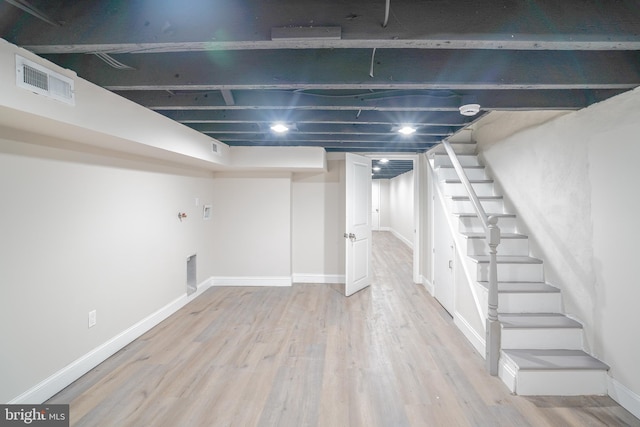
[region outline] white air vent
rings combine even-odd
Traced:
[[[42,66],[26,59],[16,54],[16,82],[17,86],[48,97],[71,105],[75,105],[74,90],[74,81]]]
[[[216,143],[212,143],[212,152],[214,153],[218,153],[218,145]]]

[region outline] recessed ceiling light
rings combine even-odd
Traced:
[[[385,164],[389,162],[389,159],[385,158],[383,158],[379,160],[379,163]]]
[[[271,130],[278,133],[283,133],[288,131],[289,129],[290,128],[281,123],[276,123],[271,126]]]
[[[411,126],[405,125],[406,126],[402,126],[398,131],[400,133],[404,135],[409,135],[414,133],[415,131],[416,133],[416,128],[415,128]]]
[[[372,168],[374,172],[375,170],[376,172],[381,170],[382,169],[378,166],[375,166]]]

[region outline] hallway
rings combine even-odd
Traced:
[[[608,397],[530,398],[512,396],[500,380],[485,373],[483,360],[461,334],[443,308],[419,285],[412,284],[412,251],[389,232],[374,232],[373,286],[345,299],[341,285],[295,285],[291,287],[214,287],[54,397],[48,403],[71,403],[71,425],[84,426],[367,426],[640,426],[640,422]]]

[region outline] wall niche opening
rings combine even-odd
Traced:
[[[197,291],[196,267],[196,261],[197,255],[195,254],[187,258],[187,295],[191,295]]]

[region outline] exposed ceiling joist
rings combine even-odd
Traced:
[[[127,57],[126,63],[136,69],[136,72],[116,73],[107,72],[102,61],[91,55],[69,55],[52,57],[53,61],[68,67],[73,66],[79,75],[111,90],[224,90],[247,89],[410,89],[414,90],[437,89],[461,90],[518,89],[629,89],[640,85],[640,51],[575,52],[503,51],[474,51],[468,55],[454,50],[377,50],[376,57],[375,77],[369,77],[370,51],[356,49],[352,50],[302,50],[280,51],[278,55],[265,51],[242,51],[205,53],[182,53],[166,55],[136,55]]]
[[[621,93],[628,89],[594,89],[538,90],[468,90],[461,92],[446,90],[375,91],[359,90],[346,92],[340,91],[323,91],[319,93],[311,91],[279,90],[234,90],[234,105],[230,107],[217,91],[191,91],[168,94],[162,91],[131,91],[117,92],[131,100],[154,110],[217,110],[244,109],[267,110],[290,109],[294,106],[297,110],[406,111],[458,111],[462,97],[461,93],[475,98],[486,110],[507,110],[578,109]]]
[[[445,1],[403,0],[384,1],[348,0],[321,2],[314,0],[192,0],[186,8],[182,2],[153,0],[121,1],[29,0],[28,6],[62,26],[53,26],[28,11],[0,1],[0,36],[76,72],[79,76],[229,145],[260,146],[321,146],[327,150],[406,154],[424,151],[448,136],[462,130],[484,114],[498,110],[577,110],[640,86],[640,2],[632,0],[538,0],[532,3],[513,0],[467,0]],[[478,116],[462,116],[457,109],[470,98],[481,106]],[[276,136],[269,130],[274,121],[286,122],[291,128],[290,134]],[[406,138],[396,133],[401,123],[416,126],[416,133]]]

